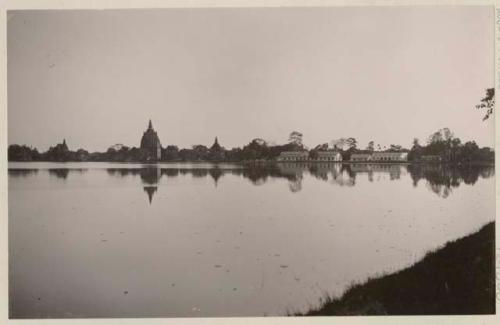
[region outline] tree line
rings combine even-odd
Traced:
[[[421,144],[419,139],[414,138],[412,147],[408,149],[396,144],[383,147],[373,141],[369,141],[365,148],[360,148],[357,140],[353,137],[346,137],[332,140],[328,143],[319,144],[312,148],[307,148],[303,142],[303,134],[297,131],[292,131],[289,135],[287,143],[279,145],[271,144],[260,138],[253,139],[246,146],[233,148],[228,150],[216,143],[211,147],[203,145],[194,145],[190,148],[179,149],[176,145],[169,145],[161,149],[161,161],[192,161],[233,162],[262,161],[275,161],[283,151],[307,151],[312,159],[320,151],[338,151],[342,156],[343,160],[347,161],[353,153],[370,153],[375,151],[390,152],[408,152],[408,161],[415,162],[424,161],[431,157],[443,162],[456,163],[494,162],[494,151],[488,147],[481,148],[473,141],[468,141],[464,143],[447,128],[443,128],[431,134],[425,143]],[[144,162],[147,158],[147,152],[139,148],[120,145],[111,146],[106,152],[89,152],[83,149],[73,151],[69,150],[65,140],[63,143],[58,144],[41,153],[35,148],[24,145],[10,145],[8,149],[8,161],[53,161],[57,162],[70,161],[125,162]]]

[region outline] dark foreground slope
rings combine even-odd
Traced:
[[[420,315],[453,314],[495,314],[495,225],[492,221],[477,232],[447,244],[442,248],[427,254],[423,259],[412,266],[395,273],[378,278],[370,279],[365,283],[356,285],[347,290],[341,298],[327,298],[322,306],[305,314],[309,316],[318,315]]]

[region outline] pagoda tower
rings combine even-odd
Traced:
[[[141,141],[140,147],[146,154],[146,160],[151,160],[156,161],[160,160],[161,156],[161,144],[158,136],[152,125],[151,119],[149,121],[148,128],[143,134]]]
[[[215,140],[213,144],[210,149],[212,151],[221,151],[222,148],[218,142],[218,138],[216,137],[215,136]]]

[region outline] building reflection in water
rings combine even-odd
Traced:
[[[390,180],[395,181],[401,179],[403,175],[409,175],[415,188],[424,182],[423,186],[442,198],[447,198],[457,188],[462,184],[471,185],[475,184],[479,178],[489,178],[494,176],[494,166],[451,166],[436,164],[421,164],[415,165],[393,164],[362,164],[320,163],[281,163],[276,165],[221,168],[217,166],[208,168],[170,168],[150,167],[129,169],[125,168],[106,168],[108,174],[115,177],[140,176],[141,182],[151,204],[158,189],[161,177],[172,178],[190,176],[196,179],[211,177],[216,187],[218,186],[222,177],[227,174],[234,176],[242,177],[257,186],[263,185],[271,179],[282,179],[287,180],[289,190],[294,193],[300,192],[303,187],[303,180],[307,177],[312,177],[316,179],[336,186],[349,187],[355,186],[357,180],[365,174],[369,182],[375,182],[384,179],[388,176]],[[69,174],[75,172],[82,173],[87,169],[70,169],[59,168],[47,170],[50,176],[66,180]],[[38,174],[39,169],[8,169],[9,177],[30,177]]]
[[[305,173],[321,181],[329,182],[333,185],[344,186],[355,186],[356,173],[352,171],[349,165],[336,163],[280,163],[278,167],[281,173],[289,176],[289,187],[291,192],[299,192],[302,188],[302,183]]]
[[[143,186],[143,190],[147,195],[150,204],[152,203],[154,195],[158,189],[158,184],[162,174],[162,170],[158,167],[147,167],[145,168],[126,169],[124,168],[110,168],[106,169],[107,173],[112,176],[125,177],[130,175],[135,176],[139,175],[141,179]],[[176,172],[175,176],[179,174]]]
[[[159,172],[155,170],[154,175],[159,178],[165,175],[169,177],[176,177],[184,175],[190,175],[194,178],[200,178],[211,177],[217,187],[220,178],[227,174],[242,177],[249,180],[253,185],[260,186],[272,179],[282,178],[288,180],[288,187],[291,192],[296,193],[302,191],[304,177],[313,177],[318,180],[326,182],[336,186],[351,187],[356,185],[356,179],[365,175],[370,182],[380,181],[387,176],[392,181],[400,180],[402,176],[409,174],[415,187],[420,179],[424,179],[426,188],[444,198],[449,196],[453,187],[458,187],[462,183],[469,185],[474,184],[479,177],[486,178],[494,176],[494,167],[488,166],[479,166],[457,167],[428,165],[380,164],[350,164],[328,163],[281,163],[277,165],[227,169],[218,168],[172,169],[163,169]],[[154,194],[155,190],[147,189]],[[147,174],[152,173],[150,170]]]
[[[209,173],[210,175],[214,181],[215,186],[217,187],[218,181],[222,176],[223,175],[223,171],[219,168],[216,167],[211,169],[210,168]]]
[[[161,172],[160,168],[144,168],[140,170],[140,175],[142,182],[144,185],[143,190],[147,193],[150,205],[152,203],[153,197],[156,192],[158,189],[158,184],[161,177]]]

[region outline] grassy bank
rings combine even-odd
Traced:
[[[491,222],[473,234],[448,243],[442,248],[427,254],[423,259],[412,266],[392,274],[368,280],[364,283],[355,285],[349,289],[339,298],[327,298],[320,308],[308,311],[305,316],[324,315],[428,315],[451,314],[495,314],[495,223]]]

